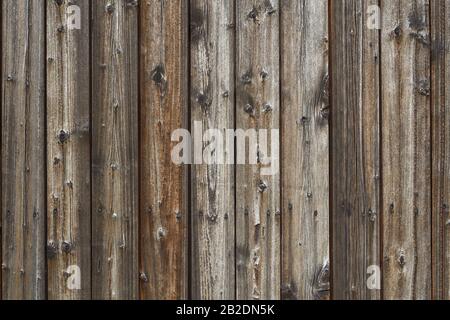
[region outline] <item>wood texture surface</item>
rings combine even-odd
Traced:
[[[431,2],[431,54],[432,112],[432,210],[433,217],[432,228],[432,280],[432,298],[437,299],[450,299],[450,278],[449,271],[450,253],[448,244],[450,235],[448,229],[449,222],[450,186],[450,165],[447,154],[450,149],[450,134],[449,125],[450,121],[449,104],[449,91],[448,84],[450,80],[449,68],[450,64],[449,46],[450,42],[449,34],[450,22],[450,0],[439,0]]]
[[[89,63],[90,59],[89,42],[89,1],[77,1],[80,12],[80,29],[71,29],[70,18],[78,19],[67,1],[59,3],[52,1],[47,1],[47,176],[47,233],[48,299],[91,299],[91,248],[90,244],[91,234],[90,171],[90,76]],[[79,284],[74,282],[80,280]]]
[[[449,128],[450,0],[1,0],[1,53],[1,208],[0,231],[2,299],[358,299],[450,299],[450,201]],[[180,142],[177,129],[188,129],[194,141],[191,149],[182,151],[194,164],[175,164],[172,158]],[[225,153],[218,163],[211,162],[223,146]],[[279,164],[270,175],[268,162]],[[78,17],[79,27],[68,28]],[[229,164],[243,159],[247,164]]]
[[[333,287],[332,298],[337,299],[362,299],[379,298],[380,290],[370,290],[367,285],[368,274],[370,266],[380,266],[380,110],[379,87],[379,30],[368,28],[365,19],[360,18],[362,13],[367,13],[370,5],[377,5],[376,1],[356,1],[333,1],[331,9],[332,14],[331,41],[332,96],[331,143],[331,186],[332,190],[331,205],[332,233],[332,279]]]
[[[281,213],[280,202],[280,173],[263,176],[261,172],[262,162],[257,165],[250,165],[236,165],[236,282],[238,299],[279,299],[281,275],[280,236]],[[236,25],[237,29],[236,48],[236,128],[245,130],[254,129],[258,132],[257,149],[261,148],[262,142],[260,134],[261,129],[280,129],[279,56],[279,18],[280,14],[278,1],[246,0],[236,2]],[[266,149],[266,154],[258,154],[258,158],[274,156],[280,159],[279,150]],[[247,156],[252,151],[250,147]]]
[[[328,119],[329,113],[328,34],[328,1],[307,1],[303,3],[295,0],[282,1],[281,22],[281,87],[282,133],[281,140],[285,142],[282,149],[282,223],[283,227],[282,294],[282,299],[327,299],[329,295],[329,150]]]
[[[410,1],[398,1],[381,1],[383,21],[381,40],[382,108],[382,124],[383,211],[383,297],[387,299],[431,299],[431,187],[430,86],[430,60],[429,1],[424,0]]]
[[[2,2],[2,118],[2,144],[1,148],[2,188],[2,295],[3,299],[44,299],[46,295],[45,250],[45,214],[46,208],[45,165],[46,161],[45,150],[45,31],[45,2],[22,0],[23,1],[7,0]]]
[[[140,141],[140,189],[141,193],[140,206],[141,211],[140,226],[140,290],[142,299],[186,299],[188,293],[187,256],[187,229],[189,218],[187,203],[187,167],[183,165],[175,165],[171,159],[171,151],[175,144],[171,139],[172,132],[177,129],[187,127],[188,82],[187,55],[188,2],[184,0],[145,1],[141,5],[140,34],[140,78],[141,82]]]
[[[225,158],[234,153],[234,149],[225,151],[223,155],[216,153],[217,163],[193,164],[191,177],[192,181],[192,273],[192,299],[235,299],[235,201],[234,166],[224,164]],[[196,127],[205,132],[211,129],[219,129],[223,140],[226,136],[225,129],[234,129],[235,98],[234,81],[234,42],[235,38],[234,15],[234,1],[224,0],[217,1],[195,0],[191,2],[190,14],[191,66],[191,133]],[[197,146],[204,147],[215,141],[211,135],[205,142],[195,141],[194,153],[198,150]]]
[[[138,92],[138,19],[137,2],[126,0],[101,0],[92,6],[92,45],[93,49],[92,62],[92,209],[92,299],[136,299],[138,295],[138,256]]]

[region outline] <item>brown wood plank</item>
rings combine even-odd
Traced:
[[[429,0],[387,0],[382,0],[381,5],[383,20],[381,45],[382,91],[382,154],[383,178],[383,296],[387,299],[431,299],[431,185],[430,88],[430,63]]]
[[[432,228],[433,232],[432,245],[432,250],[433,299],[450,299],[450,276],[448,269],[450,262],[450,249],[448,245],[450,238],[448,227],[450,204],[450,164],[448,158],[448,150],[450,150],[450,132],[449,128],[450,118],[450,113],[448,109],[450,92],[448,86],[450,82],[450,74],[448,70],[450,63],[449,47],[450,43],[450,33],[446,30],[450,30],[450,0],[436,0],[431,2],[431,20],[432,52],[431,78],[432,88],[432,153],[432,205],[433,221]]]
[[[377,1],[352,1],[331,1],[331,10],[332,14],[331,27],[331,103],[332,107],[331,128],[331,182],[332,244],[332,298],[337,299],[377,299],[381,296],[376,284],[367,285],[367,279],[371,275],[381,277],[380,272],[374,275],[371,266],[380,267],[380,159],[380,136],[379,61],[379,30],[368,28],[367,22],[369,5],[378,5]]]
[[[4,299],[45,299],[45,271],[45,164],[46,160],[45,149],[45,2],[26,0],[21,1],[6,0],[1,2],[2,8],[2,101],[1,105],[2,115],[2,229],[2,290]]]
[[[92,227],[92,299],[135,299],[138,295],[138,192],[138,33],[137,1],[125,0],[102,0],[92,3],[92,45],[93,49],[92,64]]]
[[[238,299],[279,299],[281,273],[280,240],[280,173],[275,171],[274,175],[262,175],[263,164],[271,155],[280,158],[279,151],[267,148],[266,152],[258,152],[258,157],[261,162],[257,165],[249,165],[249,156],[256,156],[247,151],[247,165],[237,165],[236,172],[236,282]],[[270,129],[279,129],[280,122],[279,75],[279,0],[245,0],[237,2],[236,19],[237,32],[236,67],[236,128],[245,130],[254,129],[258,132],[256,144],[260,149],[264,146],[260,136],[270,136],[266,141],[271,142]],[[268,135],[262,133],[261,129],[269,129]]]
[[[47,160],[47,237],[48,299],[89,299],[91,294],[91,244],[90,159],[90,121],[89,16],[89,0],[76,1],[76,8],[68,1],[47,1]],[[81,29],[72,29],[72,24],[79,16]]]
[[[187,39],[188,35],[188,2],[184,0],[165,0],[141,2],[140,36],[141,78],[140,149],[141,194],[140,243],[140,294],[142,299],[186,299],[188,288],[187,265],[188,261],[187,250],[188,241],[187,230],[189,216],[187,205],[188,191],[186,175],[188,166],[174,164],[171,159],[171,149],[176,144],[171,142],[171,135],[174,130],[187,127],[188,101]]]
[[[193,164],[192,169],[192,284],[192,299],[235,299],[235,204],[234,167],[223,163],[224,159],[217,158],[215,163],[206,164],[202,158],[202,164]],[[226,136],[225,129],[234,129],[234,38],[234,1],[224,0],[215,1],[203,0],[192,0],[191,8],[191,129],[202,127],[204,132],[210,129],[219,129],[223,140]],[[202,144],[206,145],[216,138],[212,138]],[[225,149],[226,156],[234,151]]]
[[[283,244],[282,275],[282,299],[329,299],[329,164],[328,107],[328,0],[300,2],[296,0],[281,1],[281,67],[282,145],[282,223]]]

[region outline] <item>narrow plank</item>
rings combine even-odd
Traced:
[[[368,280],[371,275],[380,278],[380,197],[380,150],[379,47],[379,30],[368,27],[368,12],[372,13],[369,6],[378,5],[377,0],[333,1],[331,8],[332,16],[331,31],[331,65],[332,71],[331,84],[332,88],[331,147],[331,179],[332,251],[332,267],[333,299],[379,299],[380,291],[377,282],[368,284]]]
[[[257,146],[260,162],[257,166],[249,164],[249,157],[256,156],[249,151],[247,155],[247,165],[238,165],[236,169],[236,271],[237,299],[280,299],[281,262],[280,251],[280,172],[275,170],[273,175],[263,175],[263,170],[268,168],[262,164],[271,156],[280,159],[279,150],[266,149],[262,137],[267,137],[261,129],[279,129],[280,122],[279,81],[279,2],[272,0],[246,0],[236,2],[237,35],[236,72],[236,128],[245,130],[253,129],[259,132],[256,143],[250,142],[251,148]],[[242,151],[237,147],[239,156]],[[272,136],[266,140],[271,141]]]
[[[174,130],[187,127],[188,113],[188,71],[187,67],[188,5],[187,0],[162,0],[141,3],[140,36],[141,78],[140,149],[141,178],[140,183],[141,188],[140,249],[140,298],[145,299],[187,299],[188,288],[187,265],[188,261],[187,248],[188,243],[187,230],[189,216],[187,205],[188,192],[186,175],[188,166],[176,165],[171,161],[171,149],[176,144],[171,142],[171,135]]]
[[[192,168],[192,284],[192,299],[235,299],[235,210],[234,167],[223,163],[225,159],[219,159],[221,155],[216,153],[217,157],[215,163],[194,164]],[[234,1],[224,0],[215,1],[201,0],[192,0],[191,5],[191,116],[191,130],[202,127],[204,132],[210,129],[219,129],[223,140],[226,136],[225,129],[234,129],[234,94]],[[202,144],[207,145],[217,137],[211,138]],[[226,156],[235,150],[225,150]],[[195,141],[196,144],[201,145],[200,141]]]
[[[76,8],[68,1],[47,1],[47,160],[47,239],[48,299],[89,299],[91,292],[91,244],[90,159],[90,119],[89,20],[89,0],[76,1]],[[72,29],[79,18],[80,29]]]
[[[383,197],[383,293],[385,299],[431,299],[431,177],[430,96],[430,62],[429,1],[425,0],[380,1],[383,19],[381,46],[382,58],[382,157],[383,175],[382,179]]]
[[[138,45],[137,2],[126,0],[101,0],[92,5],[92,45],[93,49],[92,64],[92,208],[92,262],[93,266],[92,277],[92,299],[136,299],[138,295],[138,177]]]
[[[6,0],[2,3],[2,104],[2,217],[2,290],[4,299],[45,299],[45,214],[46,210],[45,199],[45,75],[45,2],[26,0],[20,1]]]
[[[448,227],[450,204],[450,164],[448,159],[447,150],[450,150],[450,132],[447,127],[450,122],[450,113],[448,109],[450,92],[447,84],[450,83],[450,73],[447,69],[450,65],[450,57],[449,50],[450,40],[448,31],[450,27],[450,1],[446,0],[431,1],[431,14],[430,19],[431,23],[432,49],[431,81],[432,85],[432,157],[432,207],[433,219],[432,228],[433,232],[432,245],[432,251],[433,299],[450,299],[450,276],[448,269],[450,262],[450,249],[448,245],[450,238]]]
[[[282,299],[329,299],[329,183],[328,112],[328,0],[301,2],[294,0],[281,1],[281,80],[282,158],[282,232],[283,236],[282,251]]]

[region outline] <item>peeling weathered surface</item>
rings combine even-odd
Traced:
[[[447,153],[450,149],[450,114],[449,105],[450,89],[449,85],[450,81],[450,51],[450,33],[450,0],[434,0],[430,2],[431,8],[431,33],[432,77],[431,81],[432,85],[432,150],[433,154],[432,169],[432,205],[433,221],[432,228],[433,232],[432,239],[432,275],[433,281],[432,285],[433,291],[432,295],[433,299],[450,299],[450,274],[448,266],[450,266],[450,248],[449,244],[450,238],[449,228],[450,222],[450,164]]]
[[[281,1],[281,47],[282,61],[281,70],[282,142],[282,204],[283,237],[282,286],[291,288],[290,293],[281,297],[285,299],[327,299],[329,295],[329,279],[323,276],[324,264],[328,269],[329,251],[329,176],[328,117],[324,115],[329,106],[328,99],[328,1],[323,0],[302,2],[295,0]]]
[[[197,164],[192,166],[192,264],[191,268],[192,282],[192,299],[235,299],[235,207],[234,166],[224,165],[222,159],[219,164]],[[234,32],[234,0],[193,0],[191,4],[191,52],[191,129],[197,123],[201,123],[204,131],[211,129],[234,129]],[[225,150],[227,156],[234,150]],[[224,139],[225,131],[221,130]]]
[[[139,278],[138,265],[138,170],[138,45],[137,2],[126,0],[101,0],[92,5],[92,44],[93,48],[92,65],[92,226],[92,299],[136,299],[138,295],[138,282]]]
[[[188,79],[187,60],[188,1],[184,0],[164,0],[160,1],[143,1],[141,5],[140,34],[141,34],[140,53],[141,60],[140,77],[141,98],[140,129],[140,178],[141,193],[140,238],[140,298],[145,299],[186,299],[188,288],[187,265],[187,240],[188,212],[187,203],[188,191],[186,175],[187,166],[174,164],[171,159],[171,151],[176,142],[171,142],[171,135],[174,130],[187,127]]]
[[[47,160],[47,237],[48,299],[91,299],[91,240],[90,161],[90,117],[89,24],[89,0],[84,0],[76,2],[81,10],[81,29],[68,29],[67,24],[67,16],[69,1],[47,1]],[[78,291],[68,284],[69,278],[68,271],[72,265],[79,267],[80,275],[74,273],[74,277],[80,276],[81,287]]]
[[[431,299],[431,178],[430,97],[420,90],[420,83],[430,83],[430,56],[429,35],[429,0],[382,0],[381,5],[383,19],[381,44],[382,60],[382,152],[383,180],[383,297],[387,299]]]
[[[237,165],[236,170],[236,282],[238,299],[280,299],[281,262],[280,249],[280,176],[279,172],[271,176],[261,176],[262,163],[256,165]],[[245,0],[236,2],[236,23],[237,27],[236,42],[236,127],[245,130],[250,128],[259,129],[280,129],[279,74],[279,19],[278,0]],[[279,150],[267,149],[270,154],[262,156],[275,156],[280,159]],[[271,104],[271,112],[263,112],[266,104]],[[247,113],[249,106],[253,109],[252,114]],[[246,151],[248,164],[249,155]],[[262,142],[258,138],[258,145]]]
[[[2,184],[2,289],[4,299],[44,299],[46,295],[45,256],[45,121],[45,32],[45,2],[26,0],[21,1],[6,0],[1,2],[2,10],[2,72],[1,76],[2,90],[1,110],[2,138],[1,152]]]
[[[366,13],[370,5],[378,5],[377,1],[365,1],[332,1],[331,50],[332,86],[331,151],[332,225],[332,298],[337,299],[376,299],[380,297],[380,290],[368,290],[367,280],[370,275],[368,269],[371,265],[380,266],[380,133],[379,64],[379,31],[367,28]]]

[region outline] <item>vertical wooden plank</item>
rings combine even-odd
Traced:
[[[329,181],[328,116],[329,112],[328,93],[328,1],[324,0],[300,2],[295,0],[281,1],[281,77],[282,161],[282,231],[283,237],[282,250],[282,298],[307,300],[312,299],[329,299]]]
[[[275,171],[273,175],[262,175],[262,162],[257,165],[238,165],[236,169],[236,228],[237,299],[280,299],[280,258],[280,173]],[[277,0],[245,0],[236,2],[237,35],[236,88],[236,128],[245,130],[253,129],[258,132],[256,145],[260,148],[265,147],[261,137],[266,136],[260,129],[269,129],[268,144],[271,140],[270,129],[279,129],[279,13]],[[279,158],[279,151],[268,148],[266,154],[258,153],[259,160],[264,161],[270,156]],[[249,151],[247,156],[254,156]]]
[[[450,131],[448,127],[450,120],[450,113],[448,109],[450,92],[448,86],[450,82],[450,74],[448,70],[450,63],[450,56],[449,52],[450,40],[448,30],[450,30],[450,1],[446,0],[430,1],[431,10],[432,60],[431,70],[432,96],[432,174],[432,209],[433,217],[432,228],[433,232],[432,245],[432,277],[433,299],[450,299],[450,276],[448,269],[450,262],[450,253],[448,224],[450,209],[450,165],[447,152],[450,148]]]
[[[371,18],[366,13],[378,14],[368,7],[379,4],[375,0],[352,1],[332,1],[331,41],[332,95],[331,140],[331,181],[332,245],[332,281],[333,287],[332,298],[337,299],[377,299],[381,296],[375,282],[367,286],[367,279],[371,275],[380,277],[380,218],[380,151],[379,46],[379,31],[369,27],[367,19]]]
[[[225,159],[220,159],[220,154],[216,153],[215,163],[207,164],[194,164],[192,170],[192,295],[193,299],[235,299],[235,210],[234,167],[223,163]],[[234,129],[234,29],[234,1],[224,0],[215,1],[201,0],[192,0],[191,6],[191,130],[202,128],[204,132],[211,129],[219,129],[223,140],[226,136],[225,129]],[[209,137],[212,139],[204,142],[195,141],[194,143],[206,146],[217,137]],[[226,155],[231,154],[234,150],[225,150]]]
[[[47,160],[47,217],[48,299],[89,299],[91,292],[91,250],[90,163],[90,111],[89,28],[89,0],[77,1],[75,6],[67,1],[47,1]],[[81,30],[75,28],[79,20]],[[75,281],[81,280],[79,286]]]
[[[431,156],[430,119],[430,62],[429,1],[425,0],[408,1],[404,0],[390,1],[381,1],[383,18],[382,37],[382,129],[383,201],[383,277],[384,299],[429,299],[431,295],[431,182],[430,160]]]
[[[177,129],[187,127],[188,97],[187,43],[188,29],[188,2],[184,0],[163,0],[142,2],[140,23],[141,89],[140,143],[141,185],[140,272],[140,293],[142,299],[186,299],[188,287],[187,268],[187,237],[188,215],[187,201],[188,193],[186,174],[187,168],[173,163],[171,159],[171,151],[175,143],[171,143],[171,133]]]
[[[3,251],[2,265],[3,299],[41,299],[45,298],[45,176],[45,2],[24,0],[23,1],[5,0],[2,4],[2,163],[2,235]]]
[[[92,299],[136,299],[138,294],[138,179],[137,163],[138,159],[138,47],[137,1],[129,0],[103,0],[92,3],[92,44],[93,48],[92,65],[92,198],[92,255],[93,259],[92,284]]]

